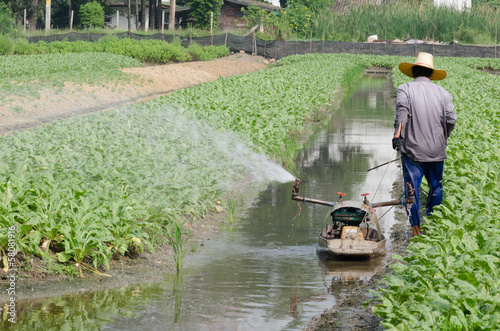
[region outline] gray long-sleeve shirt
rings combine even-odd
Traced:
[[[419,162],[434,162],[446,160],[446,148],[447,140],[455,126],[456,118],[451,94],[441,87],[431,82],[429,78],[423,77],[417,77],[411,82],[402,84],[397,91],[397,97],[395,127],[395,134],[398,130],[399,124],[402,123],[401,135],[402,141],[400,152],[407,155],[413,160]]]

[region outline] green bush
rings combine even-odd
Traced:
[[[211,17],[210,13],[213,12],[214,14],[213,19],[213,25],[215,30],[217,30],[219,25],[219,15],[215,13],[220,13],[221,9],[221,1],[215,0],[191,0],[190,5],[192,11],[192,15],[195,21],[195,28],[210,29],[210,25]]]
[[[67,40],[50,42],[41,41],[34,43],[30,43],[24,39],[18,39],[12,40],[6,37],[0,40],[0,54],[9,54],[11,53],[19,55],[40,54],[71,53],[82,53],[86,52],[99,53],[103,52],[132,57],[143,62],[154,63],[185,62],[190,61],[194,59],[203,61],[210,60],[229,55],[229,49],[225,46],[211,46],[203,47],[195,43],[187,49],[183,47],[179,38],[176,38],[170,43],[160,40],[142,40],[138,41],[133,39],[127,38],[120,39],[115,36],[102,37],[98,42],[79,41],[71,42]],[[12,46],[8,49],[3,44]]]
[[[202,61],[213,60],[225,56],[229,55],[229,49],[225,46],[211,46],[203,47],[196,43],[192,43],[188,48],[188,51],[192,56],[194,60]]]
[[[81,24],[88,27],[104,27],[104,11],[101,5],[98,2],[94,1],[93,2],[89,2],[85,4],[80,7],[80,16]]]
[[[9,37],[0,35],[0,55],[6,55],[11,54],[12,51],[14,47],[13,43]]]

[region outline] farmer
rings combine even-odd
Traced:
[[[441,87],[435,84],[430,80],[443,80],[447,75],[446,71],[433,68],[433,55],[420,51],[414,64],[405,62],[399,64],[399,71],[408,76],[414,78],[412,82],[401,84],[397,91],[397,99],[394,137],[392,141],[393,148],[401,152],[401,156],[406,199],[413,189],[415,203],[410,208],[409,217],[414,236],[420,235],[419,190],[424,175],[429,186],[426,209],[428,215],[433,211],[433,207],[442,203],[443,191],[442,182],[447,140],[455,126],[456,118],[451,94]]]

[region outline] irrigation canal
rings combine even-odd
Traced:
[[[315,253],[318,233],[329,222],[328,207],[301,203],[301,213],[296,201],[290,200],[292,183],[283,184],[272,183],[258,196],[257,203],[238,220],[233,231],[224,233],[218,241],[207,241],[200,253],[186,257],[183,272],[179,275],[170,275],[162,282],[144,284],[109,290],[53,298],[39,306],[31,304],[30,310],[22,309],[16,326],[20,329],[43,330],[209,330],[302,330],[313,317],[332,307],[346,293],[361,282],[365,282],[384,265],[384,260],[343,262],[326,262],[319,260]],[[300,194],[308,197],[331,201],[337,200],[336,191],[344,192],[347,200],[361,199],[361,193],[370,193],[370,198],[378,201],[391,200],[390,191],[393,183],[398,177],[399,168],[393,165],[366,172],[370,168],[387,161],[393,156],[391,144],[393,118],[392,111],[384,102],[383,91],[384,79],[363,78],[336,112],[327,127],[314,135],[296,161],[301,183]],[[394,210],[390,210],[380,221],[385,236],[390,239],[390,229],[394,222]],[[378,209],[379,217],[388,209]]]

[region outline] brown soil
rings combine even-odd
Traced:
[[[127,68],[122,71],[135,75],[132,81],[126,84],[115,83],[104,86],[75,85],[70,82],[65,83],[63,89],[40,89],[38,98],[24,98],[12,96],[3,100],[0,106],[0,135],[10,133],[17,130],[28,128],[55,120],[110,108],[123,104],[143,100],[180,89],[215,80],[219,78],[265,69],[271,63],[263,57],[248,55],[244,53],[238,53],[213,61],[195,62],[149,66],[138,68]]]

